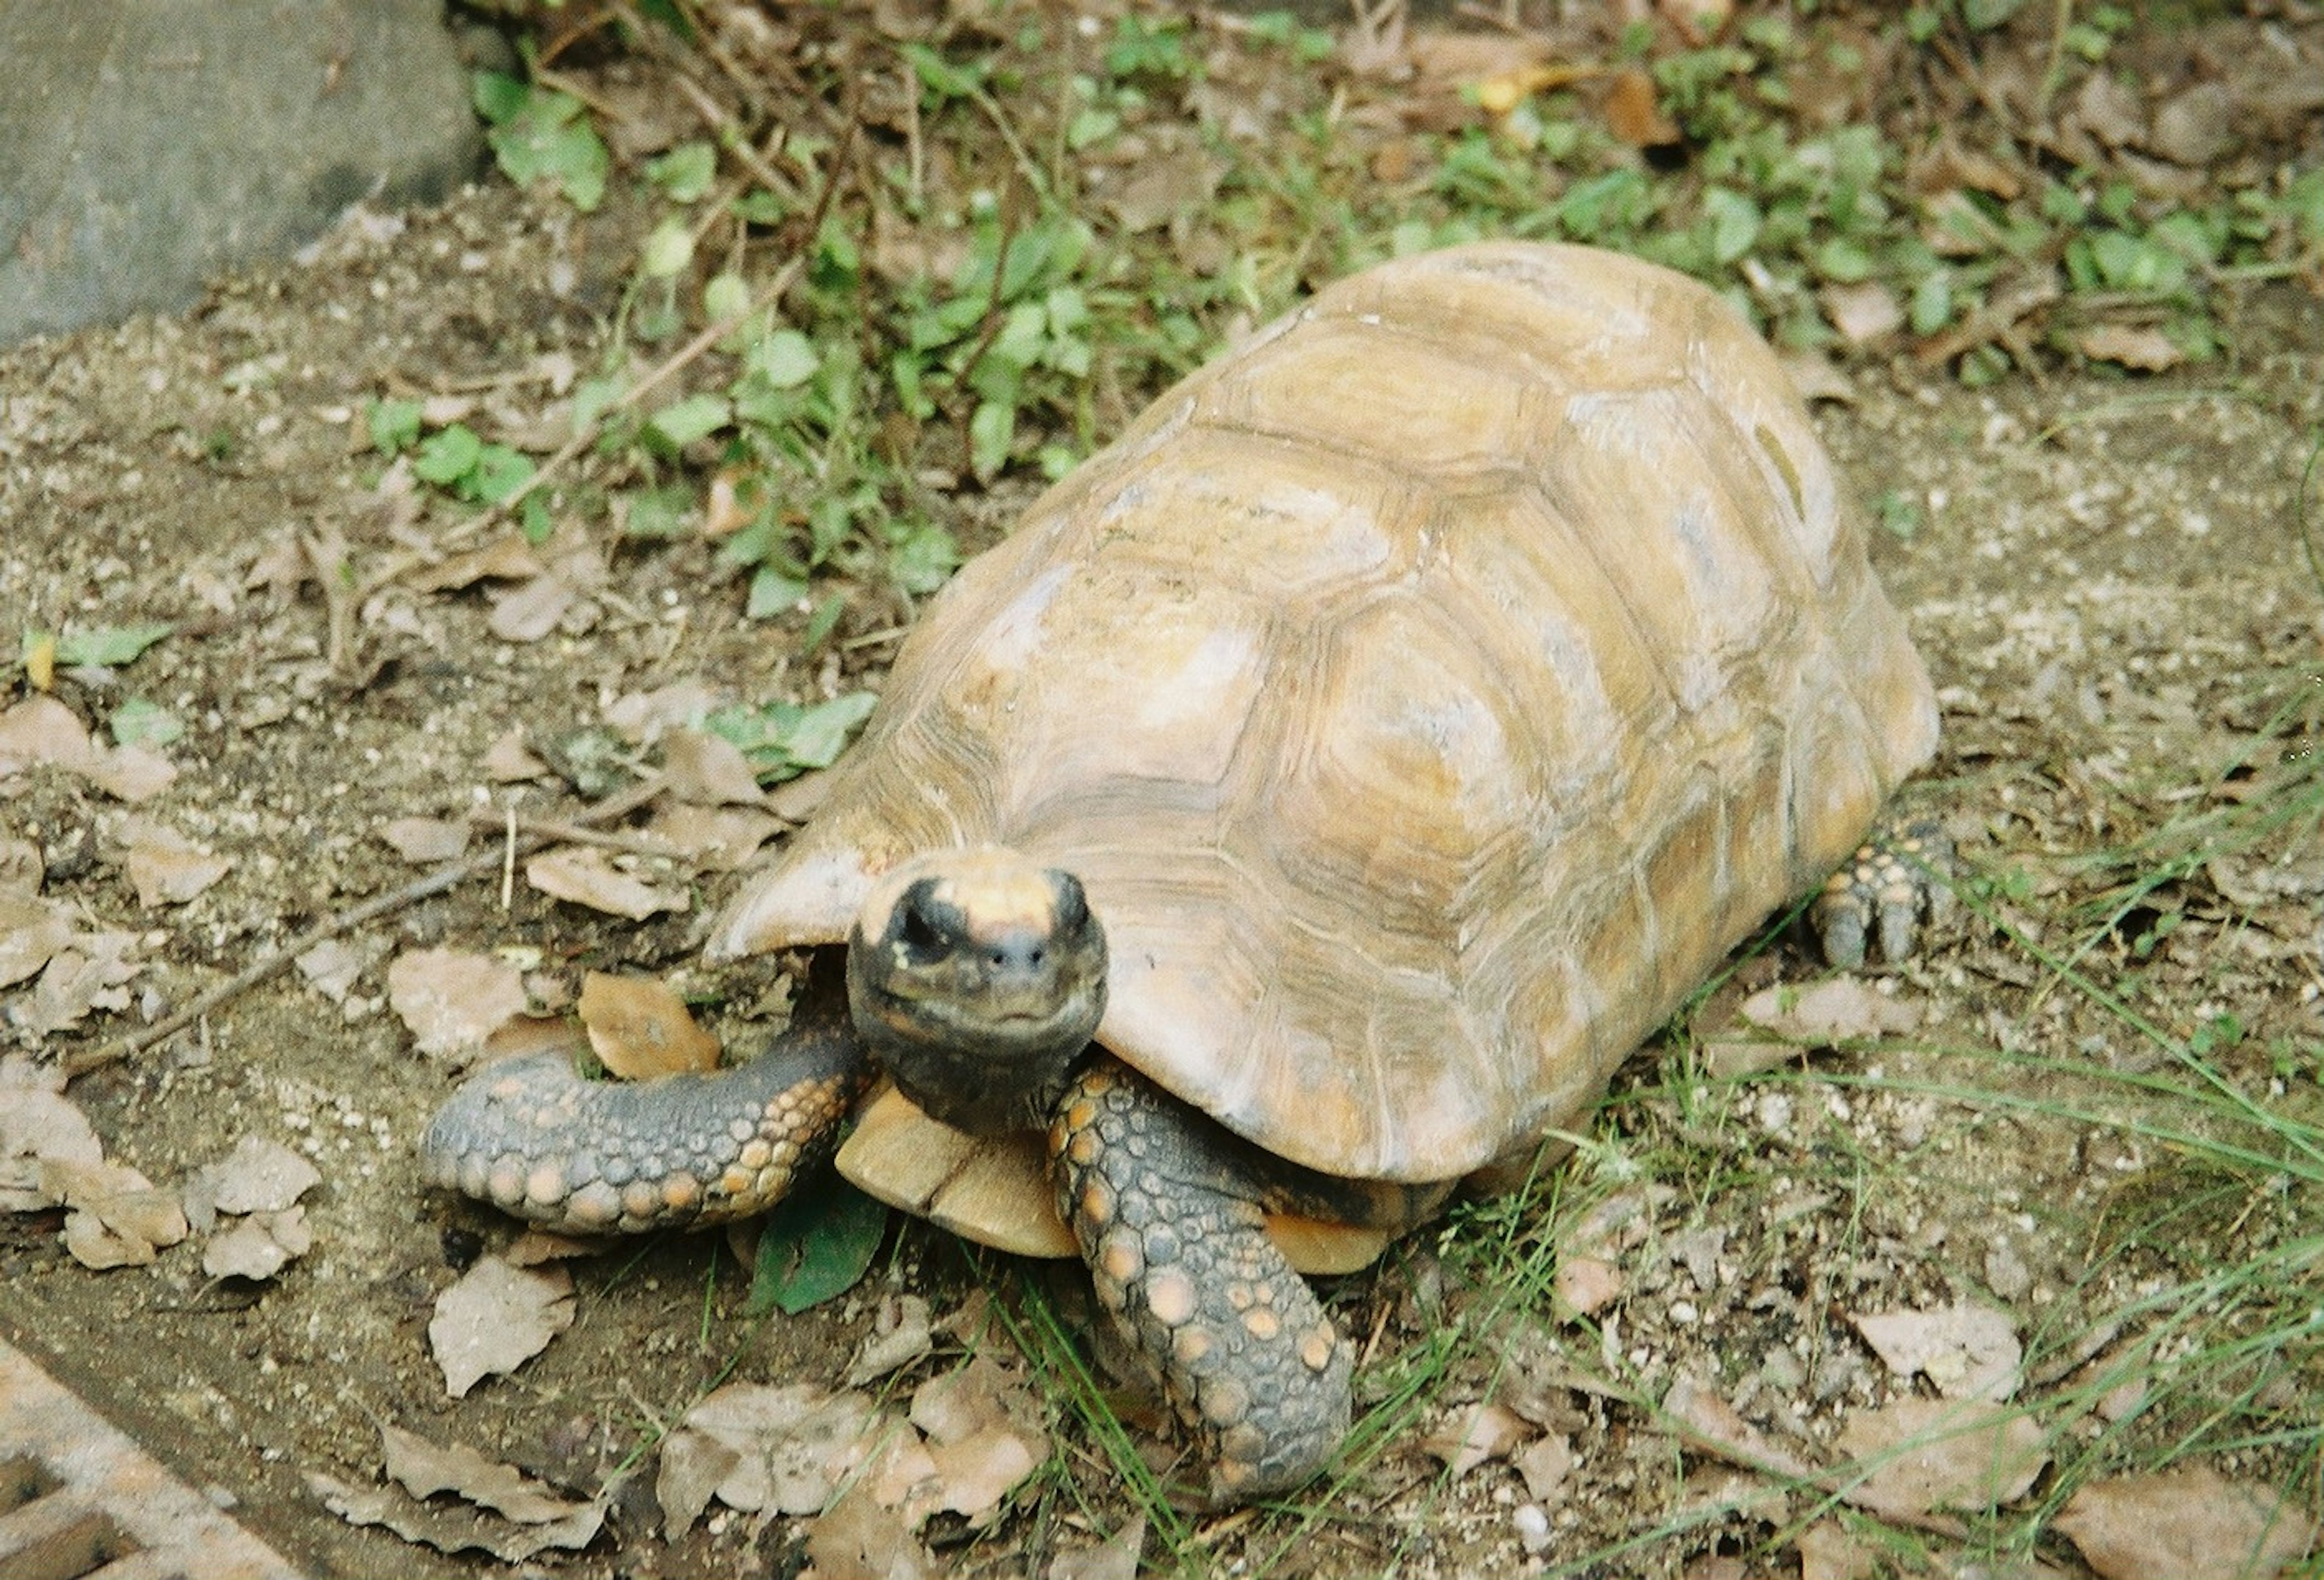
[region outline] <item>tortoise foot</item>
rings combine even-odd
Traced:
[[[1091,1269],[1099,1301],[1162,1378],[1175,1410],[1194,1434],[1212,1469],[1212,1495],[1239,1501],[1290,1488],[1310,1479],[1329,1461],[1350,1428],[1352,1355],[1312,1291],[1267,1236],[1255,1187],[1233,1163],[1224,1134],[1124,1067],[1102,1060],[1074,1078],[1050,1131],[1062,1210]]]
[[[1912,956],[1923,924],[1941,920],[1950,905],[1948,880],[1954,855],[1950,840],[1933,820],[1919,820],[1897,829],[1876,832],[1826,884],[1810,914],[1827,960],[1837,968],[1856,969],[1865,962],[1869,940],[1877,935],[1880,958],[1894,964]]]

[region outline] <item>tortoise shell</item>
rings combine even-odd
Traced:
[[[906,643],[865,738],[840,765],[818,815],[723,919],[713,949],[725,954],[842,941],[876,876],[921,850],[1000,843],[1078,875],[1111,943],[1102,1046],[1233,1131],[1300,1165],[1353,1178],[1444,1181],[1514,1155],[1594,1102],[1614,1068],[1771,910],[1811,888],[1856,848],[1889,789],[1932,753],[1937,720],[1924,668],[1868,569],[1863,539],[1799,399],[1767,345],[1713,292],[1665,269],[1588,248],[1496,243],[1408,258],[1343,280],[1169,390],[1116,442],[1044,495],[1009,539],[963,568]]]

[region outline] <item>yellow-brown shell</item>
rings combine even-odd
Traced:
[[[1012,537],[962,569],[906,645],[867,735],[840,767],[824,810],[728,914],[714,944],[726,953],[841,940],[874,876],[917,850],[1001,842],[1078,874],[1111,942],[1105,1047],[1236,1131],[1294,1162],[1342,1175],[1422,1181],[1459,1177],[1573,1119],[1623,1058],[1768,912],[1816,885],[1862,838],[1888,790],[1932,752],[1937,723],[1924,669],[1868,570],[1860,533],[1800,401],[1766,345],[1712,292],[1673,272],[1593,249],[1498,243],[1401,260],[1345,280],[1184,381],[1035,505]]]

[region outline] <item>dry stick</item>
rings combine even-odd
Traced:
[[[183,1030],[244,992],[280,973],[303,953],[355,928],[448,890],[503,863],[503,850],[495,848],[326,918],[158,1023],[98,1048],[84,1050],[60,1061],[69,1079],[133,1056]],[[665,780],[658,774],[616,796],[586,810],[574,822],[585,825],[613,821],[646,804],[664,789]],[[549,842],[547,834],[522,836],[529,847]]]

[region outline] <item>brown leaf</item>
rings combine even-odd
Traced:
[[[1811,1046],[1825,1047],[1912,1031],[1919,1023],[1922,1010],[1916,1001],[1882,994],[1861,979],[1837,976],[1801,988],[1781,984],[1754,993],[1739,1006],[1738,1016],[1782,1037]]]
[[[405,1540],[447,1553],[481,1550],[511,1564],[522,1563],[549,1548],[573,1550],[587,1547],[602,1528],[606,1509],[601,1502],[581,1505],[572,1516],[546,1525],[516,1525],[472,1508],[434,1509],[415,1503],[395,1487],[356,1488],[318,1472],[306,1477],[309,1489],[327,1510],[355,1526],[384,1528]]]
[[[1861,346],[1885,337],[1904,326],[1904,313],[1891,289],[1876,281],[1844,284],[1826,284],[1818,293],[1827,319],[1850,345]]]
[[[543,564],[521,533],[510,532],[484,547],[452,556],[433,565],[412,572],[406,581],[417,591],[429,592],[467,587],[481,580],[522,581],[543,574]]]
[[[923,1297],[907,1294],[884,1302],[872,1333],[861,1343],[842,1381],[845,1386],[859,1387],[913,1365],[933,1351],[929,1304]]]
[[[2236,107],[2226,87],[2217,82],[2200,82],[2163,105],[2155,114],[2149,146],[2163,157],[2183,167],[2209,166],[2231,151],[2236,141],[2235,127]]]
[[[139,1171],[114,1162],[88,1163],[49,1157],[36,1162],[37,1186],[51,1199],[69,1207],[63,1236],[69,1252],[85,1265],[99,1270],[153,1263],[159,1249],[183,1241],[190,1230],[175,1194],[155,1188]]]
[[[0,1057],[0,1212],[42,1211],[58,1201],[42,1183],[42,1161],[95,1167],[103,1162],[102,1145],[83,1113],[62,1094],[63,1075],[19,1054]]]
[[[1622,1294],[1626,1283],[1619,1267],[1609,1261],[1593,1256],[1571,1256],[1561,1261],[1554,1278],[1554,1294],[1562,1306],[1577,1316],[1589,1317]]]
[[[701,805],[761,805],[766,798],[742,749],[723,738],[696,729],[679,727],[670,730],[664,738],[664,771],[673,794],[681,801]]]
[[[1474,1406],[1458,1418],[1457,1430],[1443,1430],[1425,1439],[1422,1447],[1446,1465],[1452,1477],[1460,1477],[1487,1461],[1504,1457],[1536,1436],[1535,1428],[1509,1410],[1496,1404],[1484,1403]]]
[[[1881,1514],[1921,1515],[1941,1507],[1977,1510],[2016,1501],[2028,1490],[2048,1458],[2041,1428],[2024,1414],[1982,1400],[1943,1401],[1907,1398],[1849,1418],[1838,1437],[1838,1447],[1868,1473],[1850,1494],[1850,1501]]]
[[[384,1422],[380,1428],[385,1472],[419,1500],[445,1491],[523,1524],[544,1524],[567,1518],[588,1504],[558,1495],[544,1484],[464,1445],[439,1446]]]
[[[2083,327],[2073,336],[2076,347],[2091,359],[2110,362],[2139,371],[2161,372],[2185,360],[2185,352],[2160,329],[2104,323]]]
[[[534,780],[549,773],[548,764],[528,748],[522,730],[512,729],[498,738],[487,751],[483,765],[486,776],[494,783],[511,783]]]
[[[71,946],[52,955],[34,988],[29,1005],[20,998],[11,1015],[19,1028],[42,1036],[77,1025],[95,1008],[126,1011],[130,1000],[123,987],[135,977],[140,966],[134,954],[136,935],[123,931],[77,933]]]
[[[555,630],[581,599],[581,592],[560,575],[549,573],[520,583],[493,599],[486,624],[492,634],[500,640],[519,644],[536,642]]]
[[[290,1262],[310,1250],[312,1242],[302,1208],[295,1207],[283,1210],[257,1212],[210,1238],[204,1249],[203,1271],[213,1278],[234,1276],[259,1282],[272,1278]]]
[[[2103,1580],[2271,1580],[2293,1563],[2319,1552],[2319,1528],[2315,1520],[2267,1487],[2251,1482],[2229,1480],[2209,1467],[2199,1467],[2091,1482],[2075,1493],[2055,1522]]]
[[[1843,1527],[1829,1520],[1817,1523],[1801,1535],[1795,1546],[1801,1563],[1801,1580],[1872,1580],[1883,1571],[1878,1551],[1850,1536]]]
[[[471,831],[466,822],[452,820],[413,817],[394,819],[379,829],[379,834],[405,861],[417,865],[434,865],[458,858],[466,850]]]
[[[304,979],[332,1002],[344,1005],[361,974],[372,961],[372,951],[342,939],[327,939],[296,956],[294,962]]]
[[[782,820],[754,807],[710,807],[678,800],[661,803],[647,827],[649,832],[668,844],[676,854],[715,872],[733,871],[748,863],[762,845],[784,827]]]
[[[389,1006],[413,1034],[419,1051],[432,1057],[446,1058],[473,1054],[496,1028],[524,1012],[528,1000],[516,966],[498,957],[450,950],[405,951],[388,967]]]
[[[81,771],[91,783],[121,801],[134,804],[149,800],[165,791],[177,778],[177,770],[164,757],[143,747],[132,744],[97,752]]]
[[[604,721],[623,739],[634,745],[651,745],[670,730],[696,726],[723,703],[722,692],[698,676],[688,676],[647,692],[624,694],[603,708]]]
[[[174,829],[143,816],[124,816],[113,833],[141,906],[151,911],[165,905],[187,903],[219,880],[232,868],[232,861],[211,853]]]
[[[1570,1438],[1563,1433],[1546,1433],[1510,1456],[1510,1461],[1526,1483],[1528,1496],[1536,1502],[1550,1503],[1569,1477],[1576,1462]]]
[[[89,763],[94,750],[88,732],[70,708],[51,696],[36,695],[0,712],[0,778],[5,778],[35,765],[48,765],[78,772]]]
[[[684,912],[691,907],[691,896],[683,886],[657,886],[617,868],[604,850],[567,845],[534,856],[525,863],[525,877],[531,886],[550,896],[632,920],[641,920],[663,911]]]
[[[443,1373],[449,1396],[461,1399],[485,1375],[511,1373],[573,1324],[575,1310],[572,1278],[561,1266],[518,1269],[499,1257],[486,1255],[438,1297],[429,1328],[432,1354]]]
[[[865,1486],[853,1487],[825,1513],[807,1523],[805,1533],[807,1552],[819,1580],[936,1580],[942,1572],[900,1517],[877,1502]]]
[[[797,1516],[810,1514],[825,1507],[840,1486],[867,1460],[890,1424],[861,1392],[836,1392],[810,1384],[731,1384],[710,1394],[687,1411],[671,1439],[688,1433],[732,1449],[735,1462],[714,1492],[729,1507],[748,1512],[769,1511]],[[696,1453],[700,1446],[689,1445],[681,1453]]]
[[[1804,1463],[1747,1422],[1714,1387],[1699,1378],[1683,1374],[1674,1381],[1664,1400],[1664,1411],[1692,1434],[1697,1444],[1739,1466],[1795,1477],[1805,1477],[1810,1472]]]
[[[1117,1533],[1095,1546],[1059,1551],[1051,1562],[1045,1580],[1136,1580],[1148,1527],[1143,1515],[1132,1517]]]
[[[1612,74],[1602,111],[1609,129],[1618,140],[1638,148],[1670,146],[1681,141],[1680,128],[1661,111],[1652,78],[1643,69],[1629,67]]]
[[[2074,100],[2073,119],[2081,128],[2109,147],[2117,148],[2142,141],[2146,131],[2144,107],[2135,92],[2109,71],[2100,70],[2091,73]]]
[[[206,1183],[208,1199],[218,1210],[236,1214],[287,1210],[320,1180],[320,1172],[305,1156],[282,1144],[252,1134],[244,1135],[226,1159],[209,1168]]]
[[[706,1071],[717,1068],[720,1052],[718,1041],[694,1022],[683,1000],[661,980],[590,971],[586,975],[577,1007],[593,1051],[611,1073],[632,1080],[689,1071]]]
[[[1998,1401],[2007,1400],[2019,1386],[2022,1350],[2009,1316],[1969,1302],[1931,1310],[1904,1310],[1875,1314],[1851,1313],[1851,1322],[1882,1361],[1902,1378],[1923,1373],[1946,1399],[1982,1398]]]
[[[10,987],[38,973],[58,951],[67,947],[77,932],[74,911],[63,903],[41,898],[0,898],[0,988]]]

